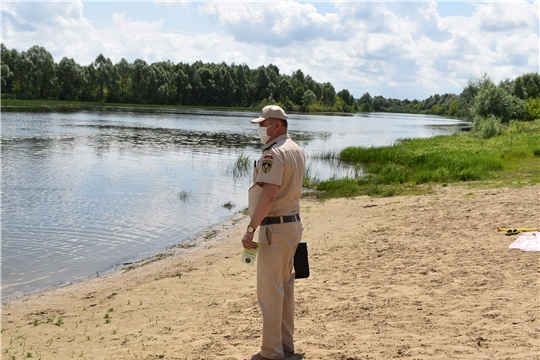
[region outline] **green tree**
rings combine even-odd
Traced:
[[[33,63],[32,84],[33,82],[32,95],[40,98],[51,97],[55,95],[53,91],[55,87],[56,73],[56,65],[52,56],[45,48],[34,45],[27,52],[27,58]]]
[[[212,105],[214,100],[215,88],[215,84],[213,74],[211,70],[205,66],[196,70],[194,77],[192,81],[192,91],[194,102],[199,105]]]
[[[346,89],[343,89],[337,93],[337,96],[343,100],[347,105],[352,107],[354,104],[354,98],[352,94]]]
[[[175,80],[176,86],[177,95],[177,99],[180,104],[189,104],[191,101],[191,94],[192,88],[187,75],[186,75],[181,69],[177,71]]]
[[[503,86],[497,86],[491,81],[484,81],[474,99],[471,112],[474,117],[487,118],[489,114],[501,119],[503,123],[507,123],[512,119],[523,119],[525,114],[525,103],[515,96],[510,94]]]
[[[302,100],[302,105],[304,109],[308,109],[309,106],[316,102],[317,99],[315,94],[311,90],[307,90],[306,92],[305,90]]]
[[[119,101],[123,102],[125,101],[129,101],[131,86],[132,88],[132,80],[133,66],[125,58],[121,58],[120,62],[114,65],[117,76],[118,74],[119,88]]]
[[[157,104],[172,104],[176,102],[176,92],[172,81],[171,80],[174,74],[172,73],[173,69],[168,62],[162,62],[158,63],[154,63],[149,66],[148,75],[148,86],[149,102]]]
[[[232,66],[231,75],[234,81],[236,88],[234,99],[234,103],[241,106],[249,106],[249,66],[245,65]]]
[[[13,73],[10,70],[9,66],[4,64],[3,63],[0,67],[0,71],[1,83],[2,88],[5,89],[8,81],[13,77]]]
[[[524,84],[527,94],[528,98],[536,98],[540,97],[540,75],[537,73],[530,73],[522,76]]]
[[[340,111],[345,113],[349,113],[352,111],[353,107],[349,106],[341,97],[337,96],[336,97],[336,101],[334,107],[336,111]]]
[[[291,76],[291,82],[292,86],[296,89],[300,86],[304,87],[305,83],[305,77],[303,72],[299,69],[295,71],[294,71]]]
[[[373,110],[373,100],[369,92],[365,92],[362,96],[357,102],[360,110],[362,111],[366,111],[368,112]]]
[[[84,69],[71,58],[63,57],[58,65],[58,78],[60,90],[59,91],[59,100],[79,100],[83,91],[84,86],[87,82]]]
[[[336,93],[335,89],[331,83],[328,82],[322,85],[322,102],[324,106],[334,106],[336,101]]]
[[[268,95],[268,99],[274,100],[274,95],[278,96],[277,89],[276,85],[272,82],[271,81],[268,85],[266,92]]]
[[[540,98],[529,98],[527,102],[526,109],[526,115],[525,119],[530,121],[538,119],[540,119]]]
[[[436,104],[435,103],[432,107],[431,112],[436,115],[443,115],[445,111],[444,107],[440,105]]]
[[[118,73],[117,68],[111,64],[110,75],[107,81],[107,91],[108,89],[106,100],[108,102],[120,102],[121,98],[120,77]]]
[[[28,57],[26,52],[22,51],[17,57],[15,62],[13,71],[14,75],[15,87],[14,91],[24,98],[30,97],[33,92],[33,88],[34,78],[33,74],[35,70],[35,67],[32,61]]]
[[[491,81],[487,74],[483,74],[481,78],[477,79],[469,79],[468,83],[462,92],[459,96],[459,108],[462,116],[472,121],[473,116],[472,112],[472,108],[474,104],[474,100],[483,84]]]
[[[146,103],[148,100],[148,74],[150,70],[148,65],[145,60],[137,59],[133,63],[132,87],[131,90],[131,97],[135,103]]]
[[[459,100],[455,100],[450,103],[450,104],[447,112],[449,116],[459,116]]]
[[[264,66],[260,66],[257,70],[257,74],[255,86],[256,90],[254,101],[258,103],[262,100],[267,99],[270,94],[268,92],[268,87],[271,81],[270,77],[268,76]]]
[[[5,93],[13,94],[13,83],[15,79],[14,72],[16,62],[19,55],[16,49],[11,50],[7,49],[2,42],[0,45],[0,57],[2,69],[2,93],[7,94]]]
[[[523,100],[526,100],[528,97],[528,95],[524,84],[522,79],[519,76],[514,82],[514,94],[519,98]]]
[[[229,68],[224,62],[219,68],[219,74],[220,82],[219,91],[220,89],[219,96],[217,103],[218,105],[229,106],[238,105],[235,101],[235,96],[237,89]]]
[[[420,108],[422,110],[426,112],[428,112],[432,111],[434,105],[438,105],[440,99],[440,95],[439,94],[435,94],[424,100]]]
[[[94,75],[95,87],[95,100],[100,101],[105,100],[108,94],[108,86],[111,81],[111,77],[114,77],[113,66],[112,62],[109,58],[105,58],[104,54],[99,54],[98,56],[91,65],[95,71]]]
[[[292,99],[294,94],[294,89],[291,84],[289,80],[285,78],[282,78],[279,83],[278,88],[279,98],[278,100],[283,102],[287,99]]]
[[[303,100],[304,93],[306,92],[305,88],[302,86],[298,86],[295,90],[293,95],[293,99],[292,99],[295,104],[300,105],[302,104]]]
[[[321,85],[314,80],[309,74],[304,77],[304,81],[306,90],[310,90],[316,95],[317,99],[321,99],[322,95],[322,90]]]
[[[280,73],[280,71],[278,67],[272,64],[269,64],[266,69],[267,74],[270,79],[270,83],[271,82],[275,84],[278,84],[281,78]]]
[[[386,109],[385,104],[386,106],[386,99],[383,97],[379,95],[372,98],[373,110],[376,111],[385,111]]]

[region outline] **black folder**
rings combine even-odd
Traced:
[[[307,244],[306,242],[300,242],[297,248],[294,257],[295,278],[298,279],[304,278],[308,278],[310,274],[308,259],[308,255]]]

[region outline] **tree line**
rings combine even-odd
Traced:
[[[538,73],[530,73],[519,76],[513,80],[507,79],[496,85],[486,73],[479,79],[470,79],[461,94],[435,94],[422,101],[414,100],[385,99],[381,96],[371,97],[367,92],[357,101],[360,111],[377,111],[430,114],[463,118],[470,120],[480,119],[491,115],[497,118],[503,123],[507,123],[511,120],[532,120],[540,118],[540,77]]]
[[[354,98],[346,88],[337,92],[331,83],[318,83],[310,76],[298,70],[289,75],[281,74],[279,68],[272,64],[251,69],[246,65],[205,63],[198,61],[192,64],[181,63],[175,64],[169,60],[151,63],[138,59],[131,63],[123,58],[115,64],[101,53],[91,64],[85,66],[79,65],[75,60],[65,57],[57,64],[50,53],[44,48],[36,45],[25,51],[19,52],[15,49],[9,50],[1,43],[1,76],[3,97],[26,99],[53,99],[79,101],[91,101],[117,103],[252,107],[266,101],[281,102],[287,109],[305,111],[309,105],[319,104],[325,107],[350,112],[354,107]]]
[[[337,92],[331,82],[319,83],[299,69],[289,75],[280,73],[280,69],[272,64],[252,69],[245,64],[205,63],[198,61],[192,64],[174,63],[169,60],[151,63],[138,59],[131,63],[123,58],[116,64],[101,54],[88,66],[79,65],[74,59],[65,57],[56,63],[50,52],[36,44],[26,51],[9,50],[1,43],[1,76],[2,98],[31,99],[51,99],[116,103],[243,107],[260,107],[270,103],[278,103],[288,111],[309,112],[349,112],[366,111],[432,114],[472,119],[476,116],[495,115],[505,123],[512,119],[523,120],[540,117],[540,78],[537,72],[528,74],[496,84],[486,75],[479,79],[471,79],[460,94],[435,94],[424,100],[402,100],[370,95],[368,91],[356,100],[346,88]]]

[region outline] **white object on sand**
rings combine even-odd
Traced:
[[[518,237],[516,241],[509,245],[509,249],[519,249],[523,251],[540,251],[540,232],[526,232],[528,233],[523,233]]]

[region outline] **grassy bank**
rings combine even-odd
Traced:
[[[261,102],[255,107],[214,106],[190,105],[174,105],[152,104],[134,104],[118,103],[60,100],[32,100],[10,99],[1,99],[0,105],[1,111],[24,112],[51,112],[88,111],[121,111],[142,112],[181,113],[186,110],[191,109],[215,111],[244,111],[259,112],[263,107],[267,105],[267,102]],[[309,114],[328,115],[353,116],[352,112],[343,113],[343,112],[330,111],[327,109],[318,109],[319,111],[310,111]],[[288,114],[297,113],[305,113],[299,110],[287,110]]]
[[[402,140],[391,146],[366,148],[358,147],[349,147],[338,153],[326,154],[326,157],[357,167],[363,175],[355,178],[345,178],[319,182],[308,178],[303,184],[314,191],[320,198],[363,195],[378,196],[389,196],[424,192],[429,191],[431,185],[438,184],[443,186],[451,183],[486,184],[497,186],[518,186],[531,185],[540,183],[540,119],[532,122],[520,122],[512,123],[504,129],[502,135],[487,139],[480,138],[474,132],[468,133],[462,132],[449,136],[441,136],[425,139]]]
[[[88,110],[111,111],[118,111],[163,112],[172,113],[188,109],[222,110],[255,111],[251,108],[237,107],[200,106],[168,105],[136,104],[115,103],[95,102],[72,101],[50,100],[31,100],[9,99],[1,99],[1,111],[73,111]]]

